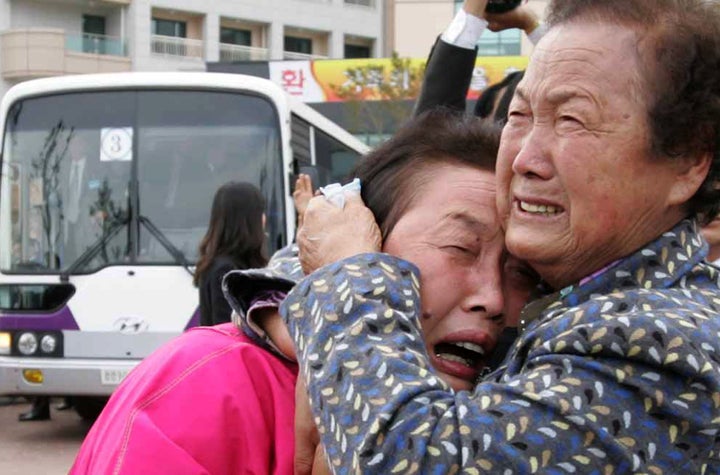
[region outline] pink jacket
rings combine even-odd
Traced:
[[[293,474],[294,389],[298,366],[281,360],[255,345],[231,323],[213,327],[199,327],[191,330],[157,350],[132,371],[117,389],[84,441],[70,474],[174,474]]]

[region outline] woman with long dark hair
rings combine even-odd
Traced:
[[[231,321],[231,309],[224,297],[221,286],[223,276],[231,270],[264,267],[267,262],[264,228],[265,220],[265,201],[259,189],[250,183],[240,182],[228,182],[219,188],[214,196],[208,230],[199,245],[199,255],[193,283],[199,288],[200,306],[200,324],[207,326]]]

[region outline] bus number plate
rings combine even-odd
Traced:
[[[101,369],[101,384],[106,385],[118,385],[125,377],[130,371],[126,369]]]

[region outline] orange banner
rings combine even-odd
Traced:
[[[337,102],[353,100],[411,100],[417,98],[422,81],[426,60],[405,58],[374,58],[368,59],[317,60],[307,61],[274,61],[270,63],[271,79],[280,85],[289,93],[307,102]],[[468,95],[468,99],[476,99],[487,86],[501,81],[508,73],[524,69],[529,61],[527,56],[504,56],[502,57],[478,57],[476,63]]]

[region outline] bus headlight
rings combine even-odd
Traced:
[[[0,355],[10,355],[12,349],[11,344],[12,346],[12,338],[10,333],[6,332],[0,332]]]
[[[18,338],[17,347],[21,354],[26,355],[32,355],[37,351],[38,347],[38,342],[37,338],[34,333],[29,332],[25,332],[20,334]]]
[[[57,347],[57,341],[55,336],[47,334],[42,337],[40,343],[40,348],[43,353],[53,353]]]

